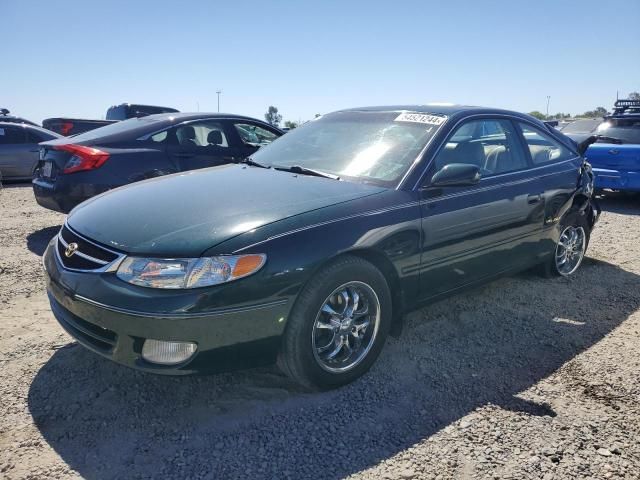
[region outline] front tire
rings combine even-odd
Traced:
[[[550,277],[567,277],[573,275],[579,268],[584,258],[590,237],[590,227],[585,213],[576,208],[572,208],[565,214],[560,223],[560,235],[553,255],[549,262],[545,265],[545,274]]]
[[[277,363],[284,372],[306,388],[314,390],[331,389],[351,382],[365,373],[375,361],[383,347],[391,324],[392,313],[391,294],[384,276],[374,265],[358,257],[346,256],[338,259],[317,273],[301,291],[289,317]]]

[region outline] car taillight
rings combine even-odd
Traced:
[[[109,158],[109,154],[96,148],[85,146],[69,144],[57,145],[52,148],[56,150],[66,151],[72,154],[71,158],[67,162],[64,167],[63,172],[65,174],[96,169],[103,165]]]

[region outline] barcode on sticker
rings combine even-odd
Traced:
[[[447,120],[447,116],[439,116],[426,114],[412,113],[402,113],[393,121],[400,122],[410,122],[434,125],[438,126],[442,124]]]

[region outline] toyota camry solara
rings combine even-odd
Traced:
[[[598,211],[592,202],[592,172],[571,140],[529,116],[501,109],[435,105],[363,108],[330,113],[288,133],[242,162],[150,180],[112,191],[85,202],[71,212],[59,234],[51,242],[43,258],[52,310],[64,329],[90,350],[122,364],[153,373],[184,374],[225,370],[277,362],[283,371],[308,388],[332,388],[354,380],[371,368],[389,333],[399,334],[404,312],[505,274],[537,266],[548,275],[572,276],[581,264]]]

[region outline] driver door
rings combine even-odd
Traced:
[[[539,251],[544,215],[542,188],[530,166],[517,130],[509,119],[486,119],[466,121],[457,128],[438,152],[428,168],[427,180],[421,191],[422,230],[421,279],[421,291],[424,298],[440,295],[485,279],[522,264],[533,263]],[[475,164],[480,168],[482,177],[476,185],[436,187],[429,184],[434,173],[449,163]]]

